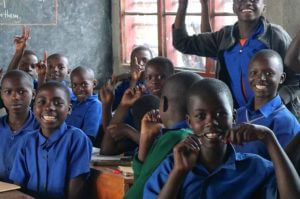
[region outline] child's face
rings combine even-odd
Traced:
[[[234,12],[237,16],[239,21],[243,21],[248,22],[256,21],[260,17],[262,16],[265,8],[265,5],[263,0],[234,0],[233,3],[233,10]]]
[[[148,65],[145,71],[145,77],[147,90],[153,95],[160,97],[161,93],[161,90],[164,84],[167,77],[166,73],[163,68],[163,66],[153,65]]]
[[[20,113],[25,113],[25,110],[28,110],[29,107],[34,94],[32,89],[28,84],[27,80],[23,78],[19,78],[15,77],[13,78],[9,78],[4,80],[2,84],[1,93],[1,97],[5,106],[8,110],[9,114]]]
[[[59,88],[51,87],[53,88],[47,88],[40,91],[37,94],[34,106],[34,113],[36,118],[39,122],[41,124],[42,132],[45,134],[50,134],[62,124],[65,120],[67,116],[70,111],[71,107],[70,103],[67,99],[67,95],[66,95],[65,91]]]
[[[151,59],[151,55],[149,51],[147,50],[139,50],[134,53],[134,54],[131,58],[130,64],[131,68],[131,71],[135,70],[136,68],[140,68],[140,70],[144,70],[145,64]],[[138,67],[140,66],[143,67],[143,68]],[[137,61],[137,65],[136,63]]]
[[[72,89],[77,98],[79,102],[83,101],[93,94],[93,89],[94,89],[96,85],[96,81],[92,78],[90,76],[88,73],[80,73],[78,72],[71,75],[71,77]]]
[[[224,145],[222,140],[227,130],[232,127],[233,117],[233,110],[230,104],[227,96],[223,92],[215,97],[210,95],[203,96],[193,96],[188,99],[188,121],[190,126],[193,130],[194,134],[195,134],[199,137],[201,141],[203,146],[208,147],[212,147]]]
[[[34,55],[24,55],[21,60],[19,65],[19,69],[22,70],[32,76],[32,77],[36,77],[37,74],[35,68],[35,64],[37,64],[38,60],[36,56]]]
[[[63,57],[53,57],[55,58],[48,59],[47,62],[47,70],[46,72],[47,80],[59,81],[59,82],[63,81],[68,74],[68,62],[67,58]]]
[[[276,96],[279,84],[283,83],[284,79],[285,79],[285,75],[282,71],[279,60],[275,58],[272,58],[268,60],[258,57],[258,58],[251,62],[249,66],[248,77],[249,83],[254,93],[256,99],[257,98],[261,98],[269,100]]]

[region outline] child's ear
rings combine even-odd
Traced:
[[[70,75],[72,70],[69,68],[68,67],[67,74]]]
[[[33,89],[32,94],[32,100],[34,100],[36,96],[36,92],[35,89]]]
[[[164,96],[162,97],[163,103],[163,112],[167,112],[168,108],[168,100],[166,96]]]
[[[72,104],[70,102],[68,109],[68,114],[70,115],[72,112]]]
[[[236,125],[237,116],[237,112],[236,109],[233,109],[233,120],[232,124],[235,125]]]
[[[186,120],[188,124],[189,128],[193,128],[191,126],[191,122],[189,114],[186,115]]]
[[[284,72],[283,72],[280,78],[280,80],[279,84],[281,84],[285,81],[286,77],[286,73]]]
[[[98,82],[96,79],[94,80],[93,81],[93,88],[95,88]]]

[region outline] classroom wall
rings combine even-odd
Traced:
[[[299,13],[300,7],[300,1],[298,0],[265,0],[267,5],[266,11],[266,15],[270,22],[274,23],[279,24],[284,27],[285,31],[286,29],[291,36],[293,38],[300,29],[300,11]]]
[[[284,27],[293,38],[300,29],[300,0],[265,0],[266,6],[266,16],[270,22],[278,24]],[[112,4],[112,25],[113,25],[112,29],[113,35],[112,34],[113,42],[113,69],[114,73],[119,74],[129,69],[120,66],[120,27],[119,22],[120,24],[119,7],[119,0],[115,0]]]

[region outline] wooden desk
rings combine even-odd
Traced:
[[[0,195],[0,199],[32,199],[34,198],[30,196],[25,194],[20,191],[16,190],[12,190],[14,191],[1,192]]]
[[[93,199],[122,199],[129,188],[133,183],[133,176],[128,176],[130,177],[125,176],[122,174],[117,174],[113,173],[113,169],[116,169],[116,167],[91,166],[91,189],[92,187],[91,194]]]

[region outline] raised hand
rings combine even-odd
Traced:
[[[39,78],[45,78],[46,74],[47,66],[47,53],[45,49],[44,53],[44,57],[43,60],[41,60],[37,63],[35,69],[36,67],[36,72]]]
[[[146,89],[142,84],[141,86],[137,86],[132,88],[127,89],[124,94],[121,101],[121,105],[126,107],[130,107],[134,104],[136,100],[140,98],[142,94],[146,91]]]
[[[270,129],[264,126],[251,124],[245,123],[243,123],[232,129],[227,132],[224,138],[224,140],[233,144],[236,144],[241,145],[244,143],[252,141],[259,140],[264,141],[264,140],[267,136],[268,135],[272,135],[273,133]]]
[[[20,36],[15,36],[14,41],[16,45],[16,51],[23,51],[26,47],[27,40],[30,38],[30,32],[31,30],[29,26],[26,30],[26,26],[23,26],[22,31],[22,35]]]
[[[139,64],[137,57],[134,57],[134,61],[131,74],[132,78],[134,81],[138,81],[141,77],[142,76],[145,69],[145,64],[147,63],[144,63],[141,59],[141,61]]]
[[[173,150],[174,162],[174,170],[178,171],[179,172],[187,172],[193,168],[196,165],[198,158],[200,150],[201,143],[199,139],[196,135],[190,135],[184,140],[175,146]]]
[[[141,136],[145,136],[153,138],[153,137],[157,136],[160,132],[160,131],[164,126],[162,123],[162,121],[159,114],[159,110],[154,110],[147,112],[144,116],[141,122]]]
[[[112,102],[114,98],[114,92],[117,81],[117,77],[116,76],[112,76],[112,78],[107,81],[101,88],[99,91],[99,93],[100,101],[105,104],[107,104],[112,103]]]

